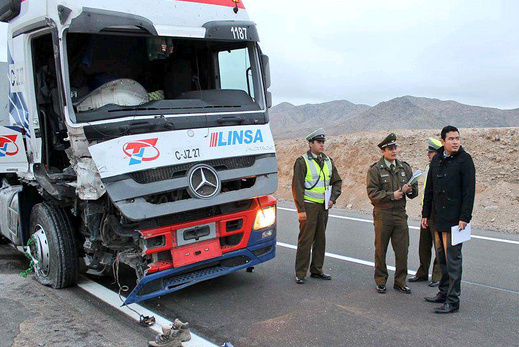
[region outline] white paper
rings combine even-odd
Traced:
[[[467,241],[471,239],[471,225],[469,222],[463,230],[459,230],[459,225],[452,226],[451,229],[451,244],[454,246],[460,243]]]
[[[331,196],[331,186],[330,186],[326,188],[325,193],[325,197],[324,201],[325,205],[325,210],[328,210],[329,203]]]
[[[411,185],[415,183],[418,179],[419,177],[423,175],[423,173],[419,168],[412,176],[407,183],[407,185]]]

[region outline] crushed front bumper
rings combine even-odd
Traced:
[[[124,305],[138,302],[177,291],[202,281],[214,278],[247,268],[252,267],[275,257],[275,249],[276,241],[273,237],[271,240],[264,242],[242,249],[226,253],[220,257],[178,268],[174,268],[147,275],[141,279],[141,280],[126,299]],[[275,224],[272,228],[275,230]]]

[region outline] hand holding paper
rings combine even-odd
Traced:
[[[468,222],[462,230],[459,225],[456,225],[451,227],[451,244],[454,246],[460,243],[467,241],[471,239],[471,224],[469,223]],[[460,225],[461,224],[462,221],[460,221]]]
[[[410,185],[406,184],[402,187],[402,192],[403,192],[407,194],[408,194],[412,192],[412,187]]]
[[[331,197],[332,187],[330,186],[326,188],[325,193],[325,201],[324,205],[325,209],[326,210],[330,209],[333,204],[332,202],[332,205],[328,204],[332,201],[330,201]]]

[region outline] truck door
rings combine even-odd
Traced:
[[[36,129],[34,135],[41,138],[41,163],[44,164],[49,172],[61,172],[70,165],[65,151],[69,146],[69,142],[64,140],[67,138],[67,131],[65,123],[63,119],[63,107],[61,94],[63,88],[59,85],[58,72],[60,70],[54,55],[54,48],[53,35],[49,32],[32,36],[30,43],[31,45],[31,56],[34,79],[35,97],[39,129]]]

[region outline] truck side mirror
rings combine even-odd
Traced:
[[[21,4],[21,0],[0,0],[0,21],[3,22],[8,22],[12,19],[16,17],[20,12]]]
[[[264,79],[265,89],[268,89],[271,85],[270,68],[268,55],[262,54],[261,56],[263,75],[264,75]]]
[[[266,91],[268,92],[266,94],[266,98],[267,108],[273,107],[272,106],[272,96],[271,92]]]

